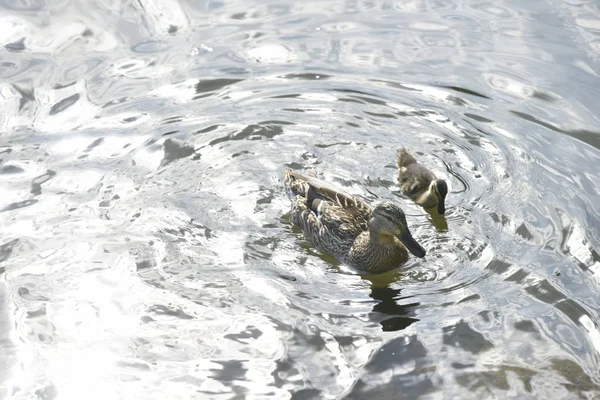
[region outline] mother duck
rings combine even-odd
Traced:
[[[331,255],[344,264],[367,272],[378,273],[389,271],[408,260],[408,251],[420,258],[425,257],[426,250],[414,240],[408,226],[403,210],[393,203],[383,202],[373,208],[362,199],[346,193],[332,185],[318,178],[294,172],[288,169],[284,173],[284,184],[292,202],[292,221],[301,227],[306,237],[320,250]]]

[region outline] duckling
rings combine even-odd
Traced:
[[[336,187],[318,178],[301,174],[288,169],[284,173],[284,184],[292,202],[292,218],[294,223],[301,227],[305,235],[315,247],[349,266],[372,273],[379,273],[388,271],[407,261],[409,251],[414,255],[421,258],[426,255],[426,251],[413,237],[409,229],[403,210],[398,206],[390,202],[384,202],[373,207],[359,197],[348,194]]]
[[[439,214],[445,214],[445,199],[447,195],[448,188],[446,181],[442,179],[437,179],[435,175],[429,170],[417,162],[415,158],[405,149],[403,148],[397,150],[396,157],[399,170],[398,175],[398,179],[401,186],[402,193],[410,198],[422,207],[427,208],[436,207]]]

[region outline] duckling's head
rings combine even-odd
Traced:
[[[430,191],[432,195],[436,198],[437,202],[437,210],[439,214],[445,214],[445,199],[448,191],[448,187],[446,182],[442,179],[438,179],[432,181],[430,185]]]
[[[421,258],[425,256],[426,252],[424,248],[415,241],[409,229],[403,210],[398,206],[389,202],[385,202],[377,205],[373,211],[369,223],[371,234],[383,239],[387,238],[392,239],[393,236],[397,237],[413,255]]]

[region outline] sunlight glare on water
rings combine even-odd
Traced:
[[[210,398],[344,399],[453,398],[596,398],[600,392],[600,201],[599,36],[600,8],[592,1],[495,2],[455,1],[193,1],[139,0],[84,1],[0,0],[0,350],[0,398],[91,399]],[[326,180],[371,202],[392,201],[403,207],[412,234],[428,253],[384,274],[363,274],[318,251],[291,221],[290,204],[281,179],[287,167],[300,172],[317,171]],[[445,216],[421,208],[401,194],[394,155],[403,146],[450,186]]]

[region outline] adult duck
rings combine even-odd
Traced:
[[[398,206],[390,202],[383,202],[373,207],[358,197],[345,193],[340,189],[318,178],[294,172],[288,169],[284,173],[284,184],[292,202],[292,218],[294,223],[301,227],[305,235],[315,247],[347,265],[367,272],[378,273],[388,271],[407,261],[409,250],[413,255],[423,258],[427,252],[413,237],[409,229],[403,210]]]

